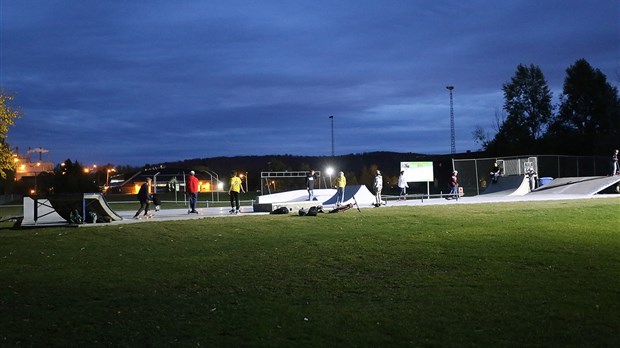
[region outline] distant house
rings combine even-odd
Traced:
[[[42,162],[44,161],[31,162],[29,158],[25,158],[15,157],[14,160],[17,164],[15,176],[15,180],[20,180],[25,177],[35,177],[41,173],[46,172],[52,172],[54,168],[54,164],[51,162]]]

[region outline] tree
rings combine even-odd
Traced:
[[[69,158],[55,167],[51,187],[46,190],[47,192],[57,194],[68,193],[98,192],[99,188],[97,183],[78,161],[72,162]]]
[[[575,155],[607,155],[615,148],[617,148],[620,137],[620,100],[618,96],[618,90],[607,82],[606,76],[598,69],[594,69],[585,59],[580,59],[567,69],[558,113],[551,123],[546,139],[547,144],[556,150]]]
[[[505,102],[503,108],[507,112],[507,116],[500,126],[495,138],[488,142],[486,150],[490,153],[501,155],[514,155],[539,151],[541,147],[541,139],[552,117],[553,108],[552,103],[552,95],[542,72],[536,65],[525,66],[520,64],[510,82],[503,85],[502,89],[504,93]]]
[[[0,89],[0,177],[6,178],[7,171],[14,170],[13,154],[6,140],[6,137],[10,126],[14,126],[14,121],[21,115],[19,111],[16,110],[9,105],[10,101],[12,101],[14,97],[6,94]]]
[[[472,133],[473,140],[480,145],[482,150],[487,150],[491,141],[491,139],[489,135],[481,125],[477,125]],[[501,126],[505,121],[505,115],[498,110],[496,110],[495,115],[494,131],[497,134],[501,128]]]

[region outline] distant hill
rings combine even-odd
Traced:
[[[336,171],[343,170],[350,184],[362,184],[371,185],[376,169],[380,169],[386,182],[392,182],[399,176],[400,162],[413,161],[431,161],[435,163],[435,175],[438,180],[447,182],[452,168],[452,158],[476,158],[483,157],[484,153],[476,152],[470,152],[451,155],[430,155],[414,153],[382,152],[368,152],[370,153],[351,154],[336,156],[306,156],[284,155],[242,156],[186,159],[181,161],[161,163],[166,168],[181,168],[187,171],[191,169],[196,170],[208,170],[218,173],[221,178],[228,178],[232,170],[236,170],[242,173],[248,173],[251,187],[260,187],[260,173],[270,171],[301,171],[312,170],[321,171],[324,175],[326,168],[331,167]]]

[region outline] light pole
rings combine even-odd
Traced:
[[[331,156],[333,157],[335,156],[334,139],[334,116],[332,115],[328,117],[331,121]]]
[[[332,183],[332,174],[334,173],[334,169],[332,167],[328,167],[327,169],[326,167],[326,173],[329,177],[329,186],[327,187],[331,188],[333,186]]]
[[[37,168],[35,174],[35,194],[39,195],[38,194],[38,189],[37,178],[40,173],[38,167],[40,167],[41,163],[39,162],[36,163]]]
[[[449,90],[450,98],[450,118],[451,140],[451,154],[455,154],[456,152],[455,139],[455,127],[454,122],[453,101],[453,96],[452,91],[454,88],[454,86],[447,86],[445,87]]]
[[[106,182],[106,187],[109,187],[109,180],[110,174],[111,172],[115,172],[117,171],[113,168],[109,169],[107,169]]]

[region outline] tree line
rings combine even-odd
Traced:
[[[503,114],[496,114],[496,134],[490,138],[482,127],[476,127],[473,136],[489,156],[505,156],[531,154],[594,155],[611,155],[612,151],[618,148],[620,141],[620,101],[617,88],[612,86],[600,70],[592,67],[585,59],[579,59],[567,69],[562,91],[557,106],[552,103],[553,96],[541,69],[535,65],[518,65],[514,77],[502,86],[504,97]]]

